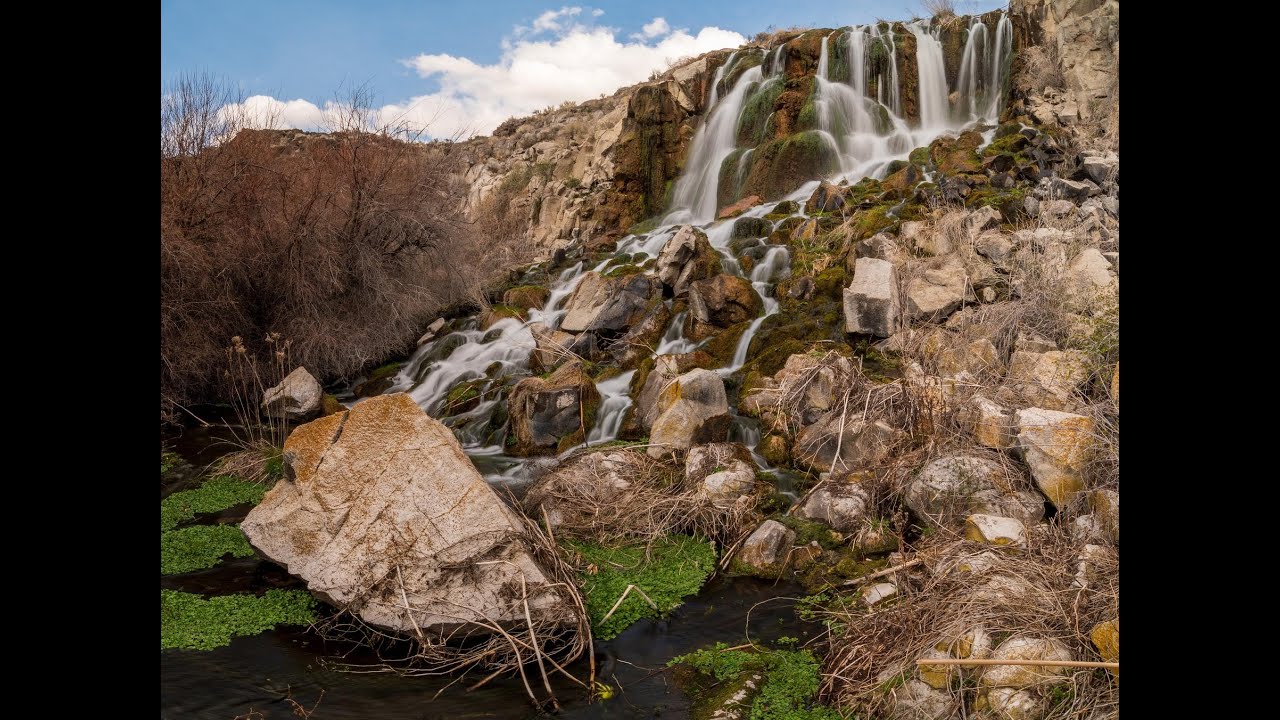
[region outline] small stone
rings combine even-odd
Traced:
[[[1022,522],[1013,518],[976,514],[969,516],[966,520],[964,531],[965,538],[972,541],[1003,547],[1025,548],[1027,544],[1026,529]]]

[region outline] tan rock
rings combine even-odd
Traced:
[[[1015,413],[1015,424],[1018,429],[1017,444],[1040,490],[1055,507],[1061,508],[1079,491],[1085,487],[1082,473],[1092,451],[1094,426],[1093,420],[1085,416],[1039,408],[1030,408]]]
[[[1005,687],[1019,689],[1065,683],[1071,668],[1009,664],[987,666],[982,673],[981,684],[985,687]],[[1070,661],[1074,659],[1069,649],[1061,642],[1055,639],[1018,635],[1005,640],[992,653],[992,659],[1009,661],[1026,660],[1045,660]]]
[[[1011,518],[988,515],[975,514],[969,516],[966,520],[964,528],[964,535],[966,539],[973,541],[996,546],[1020,549],[1025,549],[1027,544],[1026,528],[1021,521]]]
[[[525,607],[508,589],[523,579],[529,589],[529,609],[535,617],[556,624],[572,624],[577,614],[568,596],[557,590],[518,539],[520,521],[477,472],[449,428],[424,413],[406,394],[373,397],[344,412],[298,427],[285,443],[286,478],[278,482],[240,526],[257,549],[305,581],[312,592],[340,607],[349,607],[363,622],[401,634],[477,621],[523,622]],[[475,565],[478,558],[506,561]]]

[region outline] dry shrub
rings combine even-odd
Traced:
[[[923,559],[925,571],[900,571],[892,579],[898,584],[899,598],[870,608],[858,606],[848,597],[834,603],[824,613],[828,621],[830,646],[821,689],[822,699],[848,710],[875,717],[894,717],[893,690],[916,674],[916,659],[938,647],[946,648],[971,629],[981,625],[993,639],[993,646],[1014,635],[1056,639],[1067,646],[1076,660],[1100,660],[1088,634],[1097,623],[1118,618],[1119,586],[1118,549],[1090,562],[1085,588],[1075,585],[1082,546],[1059,526],[1039,526],[1030,536],[1030,548],[1023,553],[992,552],[976,557],[991,548],[940,534],[926,539],[917,548],[916,558]],[[1064,691],[1050,692],[1044,718],[1110,717],[1118,714],[1118,689],[1104,669],[1070,669]],[[979,690],[977,670],[952,668],[950,694],[954,702],[969,707]]]
[[[717,540],[724,547],[730,546],[748,532],[759,519],[753,508],[754,502],[739,502],[728,508],[717,506],[701,490],[701,482],[691,482],[685,475],[684,468],[650,458],[643,449],[628,449],[585,452],[572,458],[533,484],[522,501],[525,512],[535,518],[549,517],[557,537],[580,539],[607,545],[622,542],[650,542],[675,532]]]
[[[1048,87],[1060,89],[1066,87],[1054,44],[1027,47],[1015,54],[1012,67],[1012,86],[1017,94],[1024,97],[1040,93]]]
[[[458,154],[451,143],[422,144],[406,125],[370,124],[370,94],[359,89],[344,100],[328,134],[248,129],[246,118],[219,110],[237,99],[209,77],[183,77],[162,96],[161,161],[161,382],[162,404],[225,399],[227,390],[220,385],[223,352],[231,336],[262,337],[274,331],[292,339],[292,358],[323,380],[352,376],[373,363],[409,349],[422,326],[442,307],[459,299],[483,267],[472,259],[478,244],[461,215],[465,190],[453,168]]]

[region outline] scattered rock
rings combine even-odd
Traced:
[[[892,583],[884,582],[879,582],[863,588],[860,592],[860,596],[862,600],[866,605],[871,606],[896,596],[898,592],[897,586]]]
[[[735,324],[753,319],[763,311],[763,301],[748,279],[728,274],[719,274],[712,277],[691,283],[689,293],[689,322],[691,327],[688,336],[697,341],[714,333],[714,328],[723,329]]]
[[[553,370],[566,360],[573,358],[573,353],[571,349],[575,341],[575,336],[566,332],[551,329],[541,322],[533,322],[528,327],[534,341],[535,347],[531,355],[530,362],[531,369],[536,372],[545,372]]]
[[[1118,617],[1113,620],[1100,623],[1093,628],[1090,633],[1090,637],[1104,662],[1119,662],[1119,622]],[[1118,669],[1108,670],[1118,678]]]
[[[434,339],[438,333],[442,330],[446,323],[444,318],[436,318],[426,329],[423,335],[417,340],[416,345],[419,347]]]
[[[912,320],[935,322],[942,320],[959,308],[965,299],[968,286],[968,276],[962,262],[956,256],[946,256],[932,260],[926,264],[921,274],[908,282],[906,293],[906,306]]]
[[[347,411],[298,427],[285,443],[286,478],[277,483],[241,525],[254,547],[307,582],[309,589],[328,602],[351,610],[362,622],[397,633],[442,630],[470,620],[523,623],[526,606],[510,588],[524,580],[529,588],[528,613],[553,625],[572,625],[577,613],[570,598],[554,586],[520,541],[520,521],[480,476],[448,427],[426,415],[408,395],[394,394],[368,399]],[[414,611],[412,619],[405,608],[405,598]]]
[[[1051,219],[1062,219],[1072,216],[1076,211],[1076,206],[1067,200],[1047,200],[1039,202],[1039,217]]]
[[[1032,491],[1018,489],[1017,478],[1006,468],[992,459],[966,455],[948,455],[932,461],[909,483],[903,497],[904,502],[920,519],[945,527],[955,527],[966,517],[973,514],[1006,516],[1030,524],[1038,523],[1044,516],[1044,502]]]
[[[1097,519],[1101,530],[1107,539],[1118,546],[1119,511],[1118,492],[1106,489],[1093,491],[1089,495],[1089,503],[1093,514]]]
[[[857,258],[853,280],[843,295],[846,332],[868,334],[880,337],[889,337],[898,330],[902,309],[896,270],[892,262],[871,258]]]
[[[1071,668],[1015,665],[992,665],[985,668],[981,677],[981,684],[986,687],[1005,687],[1017,689],[1063,683],[1071,672]],[[1074,659],[1069,649],[1057,639],[1024,636],[1014,636],[1001,643],[992,654],[992,658],[998,660],[1047,660],[1070,661]]]
[[[790,513],[799,518],[820,522],[841,533],[854,533],[861,529],[869,520],[868,510],[873,506],[870,495],[858,476],[841,475],[839,480],[830,477],[818,484],[793,507]]]
[[[740,497],[751,493],[755,485],[755,465],[739,460],[731,460],[727,466],[706,476],[703,482],[703,492],[717,507],[731,508]]]
[[[998,403],[981,395],[975,395],[961,408],[958,418],[959,422],[969,429],[975,441],[986,447],[1003,450],[1013,446],[1013,429],[1012,414]]]
[[[892,690],[894,705],[894,717],[910,720],[941,720],[952,716],[952,700],[949,693],[936,689],[917,679],[912,678],[906,681],[903,685]]]
[[[278,384],[265,392],[261,405],[262,409],[268,416],[300,421],[309,419],[319,414],[322,408],[323,387],[304,367],[299,366],[292,371]]]
[[[820,472],[857,470],[874,464],[885,458],[902,433],[882,421],[868,422],[859,418],[845,417],[841,433],[841,412],[831,411],[820,416],[814,423],[803,428],[797,435],[792,452],[795,460],[802,465]],[[837,445],[840,449],[837,459]]]
[[[1088,379],[1088,357],[1084,352],[1076,350],[1058,351],[1035,353],[1016,350],[1013,354],[1004,386],[996,396],[1012,404],[1026,404],[1056,410],[1068,410],[1080,405],[1076,395],[1077,388]]]
[[[1018,429],[1018,445],[1040,490],[1056,508],[1061,508],[1084,486],[1082,472],[1092,447],[1094,424],[1090,417],[1040,408],[1030,408],[1015,413],[1015,423]]]
[[[766,520],[745,540],[736,558],[739,563],[767,574],[779,573],[784,567],[789,553],[795,542],[795,532],[775,520]]]
[[[844,190],[826,181],[822,181],[805,204],[805,212],[812,215],[818,212],[834,212],[844,207]]]
[[[1002,547],[1011,547],[1025,550],[1027,544],[1026,529],[1023,523],[1017,519],[992,515],[976,514],[968,517],[965,522],[964,533],[965,538],[972,541]]]
[[[975,710],[989,712],[1002,720],[1038,720],[1044,716],[1044,702],[1037,696],[1026,690],[1007,687],[995,687],[989,689],[975,701]]]

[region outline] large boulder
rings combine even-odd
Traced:
[[[855,263],[853,280],[843,294],[846,332],[867,334],[879,337],[888,337],[898,330],[902,309],[896,270],[890,261],[861,256]]]
[[[589,376],[584,371],[581,362],[574,360],[565,364],[548,378],[532,377],[522,379],[511,391],[508,403],[508,411],[516,443],[514,451],[518,454],[531,454],[546,453],[564,449],[583,442],[586,430],[592,427],[600,396]]]
[[[969,431],[976,442],[985,447],[1001,450],[1013,447],[1012,414],[998,403],[982,395],[973,395],[960,410],[957,416],[959,423]]]
[[[660,344],[666,327],[671,318],[671,310],[666,302],[652,302],[650,311],[624,335],[609,346],[609,353],[621,369],[632,369],[644,359],[650,357]]]
[[[1044,517],[1044,502],[1035,492],[1019,488],[1017,474],[996,460],[979,456],[958,454],[940,457],[927,464],[908,485],[904,497],[905,503],[917,517],[936,526],[955,527],[971,514],[999,515],[1017,519],[1027,524],[1034,524]]]
[[[651,457],[659,458],[672,454],[679,456],[696,444],[725,441],[732,422],[723,380],[717,373],[703,369],[694,369],[670,381],[659,396],[659,414],[652,427],[648,452]]]
[[[744,278],[727,274],[720,274],[691,283],[689,294],[689,327],[687,334],[692,340],[700,340],[714,333],[716,329],[721,329],[756,318],[763,310],[763,301],[750,282]]]
[[[570,349],[574,346],[575,336],[564,331],[551,329],[541,322],[533,322],[528,327],[534,342],[534,349],[530,357],[530,368],[536,372],[542,372],[554,370],[564,362],[574,357],[574,352]]]
[[[309,419],[319,414],[322,408],[323,389],[319,382],[304,368],[300,366],[292,371],[279,383],[265,392],[261,406],[265,414],[271,417],[283,418],[299,421]]]
[[[805,427],[797,434],[793,451],[794,458],[804,466],[820,472],[837,471],[850,471],[873,465],[886,457],[902,433],[882,421],[869,422],[858,416],[843,417],[841,412],[834,410],[822,415],[812,424]]]
[[[690,283],[718,274],[721,268],[720,256],[709,243],[705,234],[692,226],[684,225],[667,242],[659,253],[656,264],[658,278],[674,297],[684,296],[688,291]]]
[[[347,411],[298,427],[284,446],[286,474],[240,525],[258,551],[305,581],[313,593],[375,627],[397,633],[429,632],[474,621],[524,624],[526,610],[536,622],[570,625],[577,619],[572,599],[552,582],[520,542],[521,522],[480,476],[449,429],[426,414],[405,394],[372,397]],[[523,582],[528,589],[527,607],[517,590]]]
[[[593,271],[585,274],[566,304],[567,311],[560,324],[560,329],[571,333],[590,332],[620,333],[640,321],[651,308],[651,304],[658,300],[660,287],[658,280],[642,273],[610,278]]]
[[[1083,471],[1089,458],[1093,443],[1094,424],[1092,419],[1084,416],[1040,408],[1030,408],[1016,412],[1017,443],[1041,492],[1059,509],[1084,487]]]
[[[691,447],[685,459],[685,470],[686,480],[691,484],[701,483],[712,474],[736,463],[753,464],[753,459],[750,450],[741,443],[709,443]]]
[[[928,261],[920,274],[909,281],[906,290],[906,306],[912,320],[935,322],[940,321],[959,308],[971,291],[968,276],[963,263],[953,254]]]

